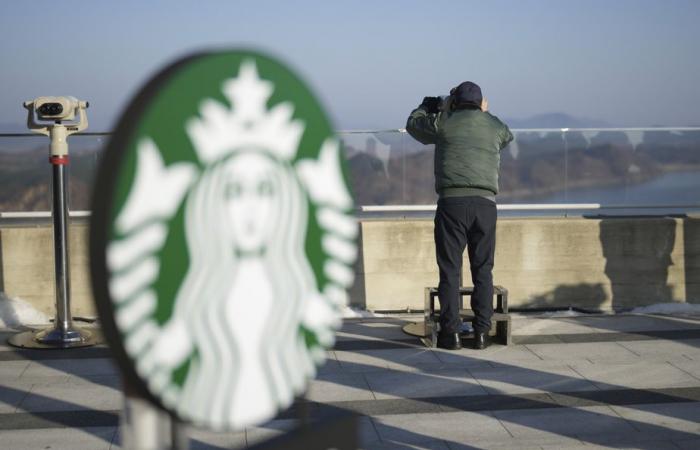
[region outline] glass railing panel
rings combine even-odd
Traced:
[[[108,141],[109,136],[72,136],[70,143],[70,174],[69,183],[70,191],[69,206],[71,210],[89,210],[93,188],[93,184],[98,168],[99,160],[103,152],[104,147]]]
[[[500,191],[498,199],[500,204],[554,204],[579,203],[634,207],[674,205],[700,205],[700,129],[514,130],[515,140],[501,152]],[[347,156],[350,181],[358,206],[423,205],[435,203],[433,164],[434,152],[432,145],[422,145],[404,132],[394,131],[338,132]],[[51,170],[48,160],[48,137],[32,135],[13,136],[0,134],[0,212],[49,211]],[[93,183],[102,151],[109,135],[77,135],[70,138],[69,205],[71,210],[89,210]]]
[[[645,158],[652,169],[652,173],[644,183],[634,187],[628,196],[628,201],[633,204],[661,204],[694,205],[700,204],[700,130],[689,130],[657,131],[647,130],[642,132],[642,140],[636,148],[637,152]]]
[[[556,203],[563,202],[566,196],[566,173],[565,142],[563,133],[557,129],[552,131],[513,131],[514,139],[501,153],[501,166],[499,180],[499,191],[498,199],[499,203],[540,203],[545,198],[550,198],[549,202]]]
[[[573,203],[598,203],[605,206],[687,205],[700,203],[700,132],[681,132],[630,130],[602,130],[566,133],[568,144],[568,185],[565,201]],[[555,202],[555,197],[543,198],[544,203]]]
[[[405,170],[403,191],[405,194],[400,204],[415,204],[419,205],[434,204],[437,202],[437,195],[435,191],[434,168],[434,146],[421,144],[406,133],[402,133],[404,145],[404,150],[405,160],[404,164]]]
[[[351,187],[358,205],[385,205],[430,204],[436,201],[433,186],[433,153],[432,146],[428,147],[416,142],[404,133],[396,131],[387,132],[339,133],[345,149],[349,170]]]
[[[48,137],[31,135],[10,137],[0,135],[0,212],[18,212],[49,211],[51,199],[51,166],[49,162]],[[70,137],[70,162],[68,166],[69,193],[69,210],[89,210],[93,182],[102,148],[107,136],[78,135]]]
[[[4,212],[13,211],[46,211],[50,209],[50,166],[48,160],[48,138],[41,136],[23,136],[21,137],[0,137],[0,211]]]

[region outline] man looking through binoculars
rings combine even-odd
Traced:
[[[439,195],[434,232],[437,259],[440,277],[438,292],[441,310],[438,347],[454,350],[461,349],[460,331],[462,323],[459,313],[460,299],[459,289],[463,253],[466,245],[468,250],[472,280],[474,287],[471,304],[474,315],[474,349],[483,349],[489,345],[488,337],[493,311],[493,284],[492,271],[494,263],[495,239],[497,214],[495,198],[498,191],[500,152],[513,138],[509,128],[495,116],[487,112],[488,104],[477,84],[467,80],[451,90],[449,98],[425,97],[420,106],[411,112],[406,127],[409,134],[423,144],[435,144],[434,169],[436,191]]]

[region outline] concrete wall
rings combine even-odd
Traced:
[[[574,306],[596,309],[622,309],[640,305],[674,301],[700,302],[700,219],[684,218],[621,218],[599,219],[575,218],[529,218],[525,219],[500,219],[498,223],[495,282],[509,288],[511,305],[524,307],[545,306]],[[351,292],[351,303],[374,310],[422,309],[423,305],[423,287],[437,285],[438,279],[433,240],[432,220],[368,220],[361,223],[361,254],[356,269],[357,281]],[[51,315],[54,311],[54,283],[52,233],[50,225],[37,226],[0,226],[0,290],[12,297],[18,297]],[[72,224],[70,238],[72,310],[75,316],[95,316],[89,281],[87,224]],[[469,284],[468,261],[465,254],[464,284]]]
[[[55,314],[55,283],[52,228],[49,224],[39,226],[0,226],[0,290],[10,297],[18,298],[30,303],[36,308],[50,315]],[[86,223],[71,224],[69,236],[69,247],[72,311],[74,316],[96,317],[90,285],[88,259],[88,228]]]
[[[510,304],[518,307],[573,306],[594,309],[621,309],[656,303],[678,301],[700,302],[700,219],[646,218],[614,218],[598,219],[576,218],[530,218],[526,219],[500,219],[498,223],[494,282],[508,288]],[[358,285],[353,293],[353,301],[358,305],[374,310],[421,309],[423,302],[423,287],[437,285],[438,278],[433,243],[433,225],[431,220],[397,220],[393,221],[366,221],[362,223],[363,256],[358,269]],[[465,251],[463,280],[470,286],[468,263]]]

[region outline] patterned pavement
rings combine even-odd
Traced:
[[[297,427],[302,416],[312,423],[349,411],[358,414],[362,449],[475,449],[612,448],[659,449],[700,448],[700,316],[616,315],[558,317],[514,315],[514,346],[494,345],[483,352],[466,349],[455,352],[426,349],[418,340],[401,332],[402,325],[419,317],[410,316],[346,320],[336,344],[307,393],[306,399],[271,422],[236,433],[215,433],[190,428],[191,448],[244,448]],[[118,423],[122,400],[119,374],[106,347],[57,351],[20,351],[3,344],[13,330],[0,331],[0,447],[4,449],[120,449]]]

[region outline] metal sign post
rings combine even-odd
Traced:
[[[86,114],[87,102],[82,102],[72,97],[41,97],[24,104],[28,111],[27,125],[31,131],[51,137],[49,162],[52,166],[52,209],[55,265],[56,301],[56,313],[54,326],[38,331],[27,331],[12,336],[8,342],[14,346],[26,348],[64,348],[90,346],[96,343],[93,334],[73,326],[70,308],[70,277],[69,268],[67,178],[66,167],[69,163],[67,137],[72,134],[86,129],[88,124]],[[63,120],[73,120],[77,109],[80,120],[76,123],[63,124]],[[48,120],[54,122],[49,124],[37,123],[34,116],[35,111],[40,120]]]
[[[177,441],[174,436],[174,425],[171,425],[170,415],[165,411],[154,404],[140,393],[134,386],[129,383],[128,379],[124,379],[124,405],[120,419],[120,435],[122,448],[137,450],[159,450],[188,448],[187,446],[179,447],[175,445]]]

